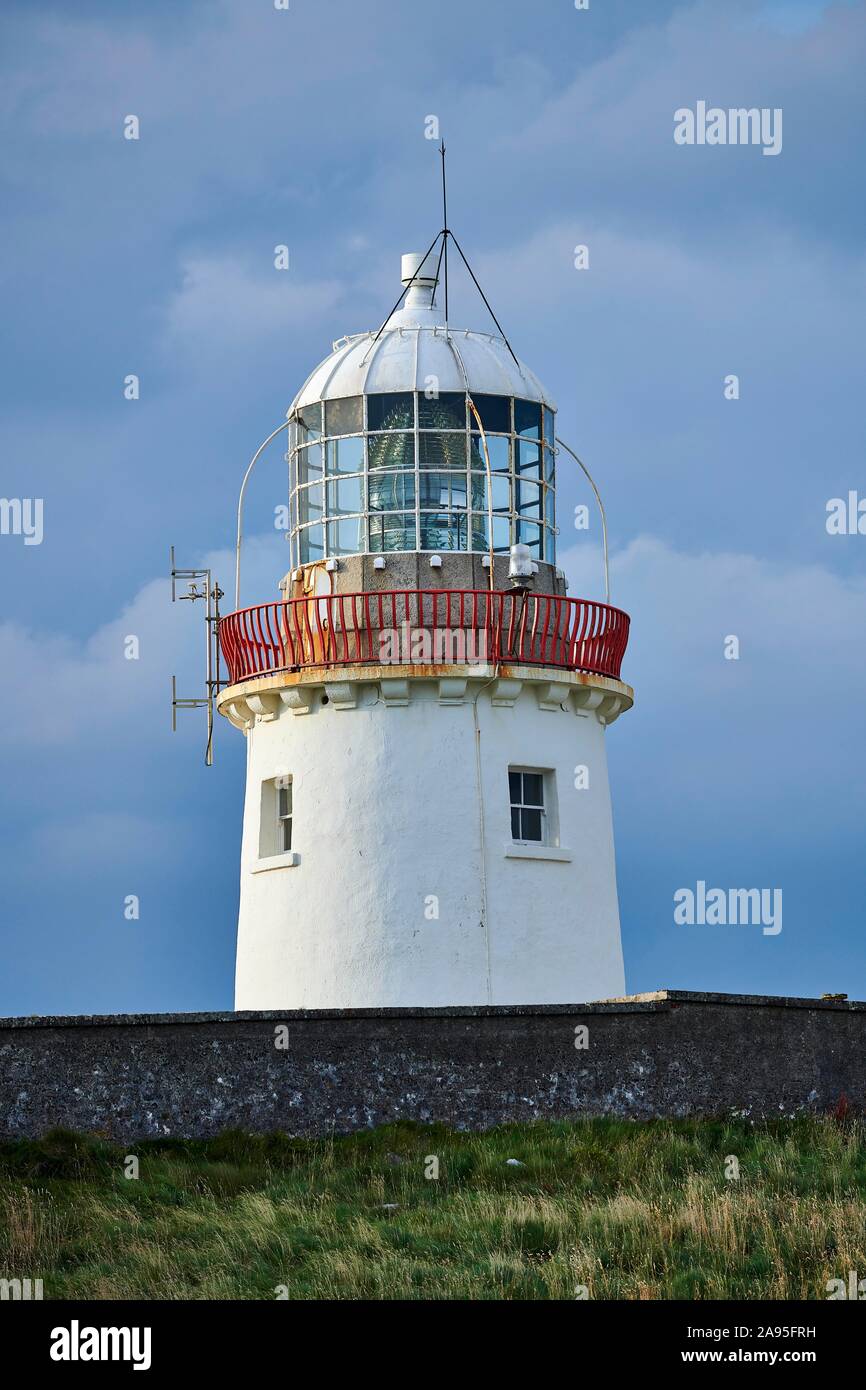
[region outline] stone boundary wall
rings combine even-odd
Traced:
[[[55,1126],[100,1133],[122,1142],[147,1137],[209,1137],[229,1128],[307,1136],[344,1133],[397,1120],[439,1121],[460,1129],[482,1129],[510,1121],[613,1115],[634,1118],[741,1112],[755,1118],[834,1110],[844,1094],[852,1112],[866,1112],[866,1003],[663,991],[600,1003],[550,1006],[353,1010],[18,1018],[0,1020],[0,1137],[38,1136]],[[576,1028],[588,1028],[588,1047],[575,1048]]]

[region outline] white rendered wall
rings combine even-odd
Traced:
[[[493,706],[486,691],[455,705],[439,704],[437,684],[414,682],[407,706],[386,707],[375,685],[358,687],[356,708],[323,705],[317,690],[309,713],[297,715],[286,709],[249,729],[236,982],[236,1009],[256,1009],[580,1002],[624,993],[612,826],[603,727],[592,710],[541,709],[533,685],[525,684],[513,706]],[[511,858],[509,765],[555,771],[560,847],[571,854],[571,861]],[[261,782],[286,774],[292,776],[295,867],[259,868]],[[483,856],[474,710],[478,723],[485,848]],[[581,763],[589,768],[589,788],[575,790],[574,769]],[[430,916],[430,898],[438,899],[438,918]]]

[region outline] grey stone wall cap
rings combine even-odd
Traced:
[[[372,1008],[304,1010],[88,1015],[64,1016],[23,1016],[0,1018],[0,1029],[153,1026],[157,1027],[260,1022],[320,1021],[349,1019],[395,1021],[405,1018],[519,1018],[643,1012],[668,1012],[681,1005],[707,1005],[843,1011],[866,1011],[866,1001],[670,990],[660,990],[605,1000],[556,1005],[522,1005]]]

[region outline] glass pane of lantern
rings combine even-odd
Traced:
[[[322,476],[322,444],[315,444],[299,450],[296,456],[297,462],[297,478],[299,486],[309,482],[318,481]]]
[[[370,476],[368,484],[368,510],[373,511],[384,511],[401,510],[414,507],[415,501],[415,473],[377,473]]]
[[[491,474],[492,492],[492,511],[506,513],[510,511],[510,480],[505,474]],[[472,473],[472,507],[479,510],[486,510],[488,505],[487,490],[487,478],[486,473]]]
[[[429,399],[422,392],[418,397],[419,429],[452,430],[464,430],[466,422],[466,402],[464,393],[440,393],[438,397]]]
[[[508,516],[493,514],[493,549],[495,554],[508,553],[510,546],[510,521]],[[473,513],[473,550],[480,551],[489,551],[489,522],[488,513]]]
[[[510,465],[510,441],[506,438],[487,436],[487,443],[491,473],[498,472],[509,473]],[[476,434],[471,436],[470,449],[470,465],[473,470],[477,469],[486,471],[487,465],[485,459],[481,436]]]
[[[540,479],[541,472],[540,447],[537,443],[519,439],[516,444],[517,451],[516,472],[523,476],[528,476]]]
[[[322,524],[305,527],[299,532],[300,564],[305,564],[324,559],[324,533]]]
[[[447,551],[466,550],[468,537],[468,519],[465,513],[454,512],[447,514],[438,514],[422,513],[420,518],[421,530],[421,549],[427,551]]]
[[[368,465],[370,470],[381,468],[403,468],[414,469],[415,458],[414,443],[414,435],[409,433],[368,435]]]
[[[515,433],[537,440],[541,439],[542,414],[540,404],[516,398],[514,403],[515,419]]]
[[[330,517],[342,513],[356,513],[364,510],[363,499],[363,479],[359,476],[336,479],[329,481],[326,486],[327,496],[327,511]]]
[[[364,442],[362,437],[353,436],[328,441],[325,446],[326,452],[326,467],[328,474],[344,473],[358,473],[363,471],[364,463]]]
[[[414,429],[414,393],[387,393],[367,396],[367,431]]]
[[[298,506],[298,516],[299,524],[303,525],[308,522],[321,519],[323,507],[322,485],[318,483],[299,489],[297,494]]]
[[[328,540],[328,552],[330,556],[358,554],[364,552],[365,521],[363,517],[355,517],[347,519],[329,522],[327,526]]]
[[[539,483],[528,481],[522,477],[518,477],[515,481],[515,510],[521,517],[537,520],[541,520],[541,491]]]
[[[472,399],[477,409],[485,432],[509,433],[511,429],[511,398],[505,397],[473,394]],[[477,421],[474,414],[470,409],[470,428],[477,429]]]
[[[358,396],[330,400],[325,403],[325,433],[329,436],[339,436],[363,433],[363,398]]]
[[[539,523],[518,519],[516,526],[517,541],[527,544],[534,559],[541,559],[541,529]]]
[[[419,436],[419,468],[424,469],[432,468],[466,470],[466,444],[465,433],[427,433],[421,432]]]
[[[309,405],[301,407],[296,413],[297,427],[297,441],[301,444],[315,440],[321,437],[322,428],[322,406],[320,401]]]
[[[467,505],[467,496],[466,473],[421,473],[420,481],[419,506],[423,508],[465,509]]]
[[[374,515],[369,517],[369,552],[392,551],[411,551],[416,549],[415,514],[392,515]]]

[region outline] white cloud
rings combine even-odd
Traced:
[[[643,813],[648,835],[660,834],[659,807],[665,807],[664,833],[673,838],[698,833],[710,844],[745,834],[800,847],[805,855],[837,833],[851,834],[866,812],[866,787],[852,774],[851,751],[863,746],[866,675],[866,580],[843,578],[820,566],[776,563],[745,554],[681,552],[643,536],[612,558],[612,600],[631,614],[632,629],[622,677],[635,687],[635,707],[618,722],[609,736],[620,774],[617,794]],[[569,550],[559,559],[570,577],[570,595],[596,597],[602,591],[600,552],[589,546]],[[724,641],[730,634],[739,637],[740,659],[725,660]]]
[[[164,315],[167,345],[198,364],[217,355],[229,354],[250,363],[250,354],[257,349],[274,350],[282,337],[331,319],[342,290],[336,280],[299,282],[294,270],[278,271],[273,266],[272,248],[263,245],[261,266],[254,267],[231,255],[190,257],[182,264],[182,283],[167,304]]]
[[[15,673],[16,688],[28,695],[16,701],[14,717],[0,722],[0,742],[10,758],[27,761],[62,747],[85,758],[89,748],[109,741],[132,742],[136,748],[155,740],[169,724],[170,675],[177,674],[179,696],[201,693],[204,680],[203,603],[184,601],[172,606],[167,578],[147,582],[119,615],[79,642],[57,632],[35,630],[8,623],[0,625],[0,669]],[[288,566],[288,548],[280,534],[246,539],[243,551],[243,592],[261,603],[280,598],[276,585]],[[234,552],[225,550],[203,557],[202,566],[209,566],[226,592],[222,611],[233,609]],[[131,635],[138,639],[139,659],[125,659],[125,639]],[[179,720],[195,720],[195,714],[180,714]]]

